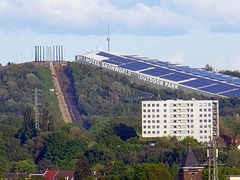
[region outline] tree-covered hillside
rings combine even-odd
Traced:
[[[188,94],[174,90],[157,90],[143,85],[139,85],[131,82],[125,77],[115,73],[103,71],[90,66],[74,63],[70,63],[68,71],[69,78],[73,81],[79,108],[83,116],[91,125],[90,129],[86,130],[79,124],[63,124],[60,114],[55,94],[48,90],[53,88],[50,71],[48,67],[35,67],[30,63],[19,66],[13,65],[0,69],[0,168],[0,172],[43,172],[47,169],[76,169],[76,177],[83,179],[92,179],[91,170],[96,170],[99,179],[128,179],[132,180],[151,179],[177,179],[177,171],[190,144],[200,163],[205,163],[207,160],[205,147],[189,136],[180,142],[176,137],[146,138],[141,138],[141,100],[192,99],[208,99],[196,94]],[[218,98],[220,102],[220,133],[236,139],[240,136],[240,125],[238,117],[240,106],[239,97],[225,99]],[[219,168],[220,179],[225,179],[225,174],[240,174],[240,153],[235,146],[227,145],[219,150],[219,160],[230,166],[223,166]],[[35,129],[33,99],[35,87],[39,89],[42,94],[43,118],[40,129]],[[208,171],[204,169],[204,179],[207,179]]]

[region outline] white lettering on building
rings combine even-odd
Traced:
[[[83,56],[76,56],[76,60],[79,61],[85,61],[87,63],[106,69],[123,74],[129,76],[133,75],[131,74],[133,73],[129,70],[122,68],[116,66],[111,64],[96,60]],[[168,81],[164,81],[158,78],[151,77],[143,75],[139,75],[138,78],[139,79],[143,81],[149,82],[153,84],[155,84],[161,86],[167,87],[173,89],[178,89],[178,84],[173,83]]]

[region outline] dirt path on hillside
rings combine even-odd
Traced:
[[[61,111],[62,115],[63,118],[66,123],[70,123],[72,122],[70,114],[68,110],[68,107],[66,103],[60,86],[58,80],[57,75],[55,71],[54,63],[52,62],[50,62],[50,68],[52,76],[53,81],[56,94],[58,99],[60,111]]]
[[[82,124],[84,128],[87,128],[87,126],[84,122],[80,113],[76,96],[76,94],[73,83],[72,79],[69,74],[68,71],[68,63],[66,63],[52,62],[54,63],[54,67],[57,79],[58,79],[59,86],[61,89],[62,95],[64,98],[65,103],[67,107],[69,116],[70,116],[72,122],[74,123],[78,123]]]

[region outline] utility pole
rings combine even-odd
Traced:
[[[34,102],[35,118],[35,127],[38,131],[40,128],[40,123],[42,116],[42,105],[41,100],[42,100],[40,90],[37,88],[35,88],[34,93]]]

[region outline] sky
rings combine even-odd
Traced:
[[[0,63],[5,66],[7,62],[22,63],[34,60],[34,46],[45,46],[62,45],[64,48],[64,59],[70,61],[74,61],[75,55],[83,54],[89,51],[107,51],[107,45],[108,23],[110,27],[111,45],[111,51],[127,54],[153,58],[196,68],[201,68],[208,64],[213,67],[216,71],[223,70],[240,70],[240,0],[130,0],[0,0]]]

